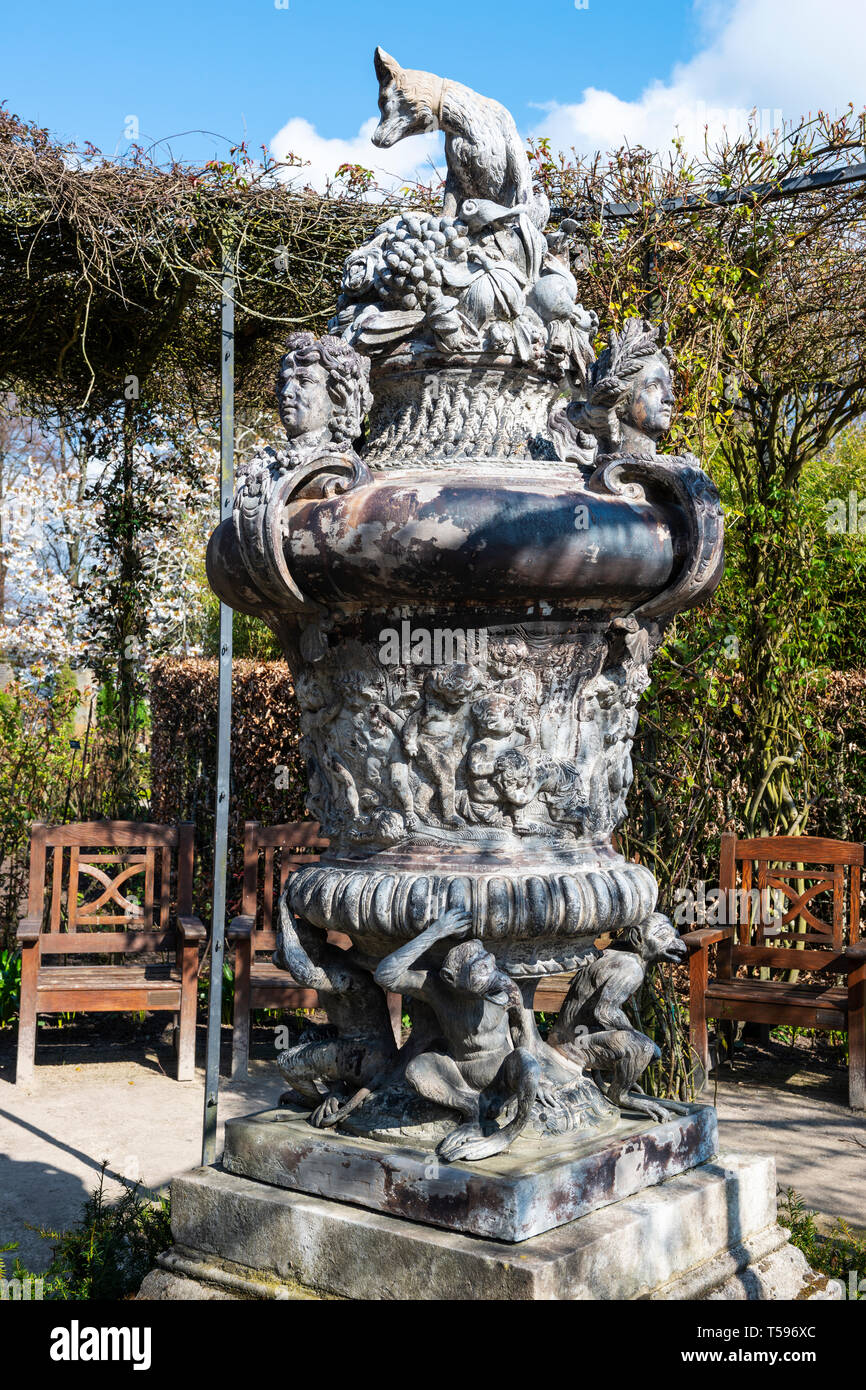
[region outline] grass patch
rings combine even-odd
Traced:
[[[119,1199],[109,1202],[104,1194],[105,1170],[104,1164],[97,1187],[84,1203],[81,1222],[69,1231],[57,1232],[36,1227],[40,1235],[53,1242],[53,1258],[44,1276],[32,1275],[16,1257],[12,1271],[8,1274],[0,1257],[0,1278],[25,1280],[43,1278],[43,1298],[72,1301],[113,1301],[131,1297],[154,1264],[157,1255],[172,1245],[169,1201],[163,1197],[154,1200],[136,1185],[130,1185]]]
[[[790,1186],[780,1204],[778,1218],[779,1224],[789,1229],[792,1244],[802,1251],[811,1267],[816,1271],[838,1280],[845,1286],[847,1294],[849,1271],[856,1271],[855,1285],[866,1277],[866,1240],[856,1234],[843,1219],[837,1217],[833,1227],[829,1233],[819,1232],[816,1222],[816,1213],[808,1208],[803,1198]]]

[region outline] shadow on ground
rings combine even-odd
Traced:
[[[96,1186],[101,1168],[106,1163],[106,1195],[119,1196],[125,1183],[138,1181],[153,1191],[165,1189],[173,1176],[200,1164],[204,1082],[205,1028],[198,1028],[196,1079],[182,1084],[174,1080],[174,1053],[161,1021],[158,1029],[103,1018],[64,1029],[40,1029],[35,1078],[27,1087],[15,1086],[15,1032],[0,1034],[0,1245],[18,1240],[22,1262],[39,1273],[48,1266],[52,1248],[32,1227],[67,1228],[79,1221],[84,1200]],[[238,1083],[221,1076],[220,1120],[272,1107],[284,1085],[273,1063],[273,1031],[256,1030],[249,1078]],[[230,1066],[230,1030],[224,1028],[221,1055],[224,1074]]]

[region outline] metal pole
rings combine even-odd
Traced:
[[[202,1148],[202,1165],[211,1165],[216,1159],[223,974],[225,947],[227,853],[231,747],[232,609],[221,602],[219,622],[219,663],[216,802],[215,817],[213,893],[206,1070]],[[225,256],[222,281],[221,352],[220,480],[221,488],[220,522],[231,517],[233,497],[234,412],[234,305],[235,285],[230,258]]]

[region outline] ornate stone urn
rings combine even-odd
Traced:
[[[634,318],[595,359],[597,319],[578,304],[565,233],[547,232],[547,200],[534,194],[522,145],[507,111],[458,84],[404,70],[378,50],[382,145],[435,123],[445,130],[449,172],[442,213],[405,212],[386,221],[346,262],[341,296],[327,335],[293,334],[281,364],[278,395],[288,446],[256,455],[239,480],[233,516],[214,532],[207,561],[211,584],[224,601],[267,622],[279,636],[296,682],[309,780],[308,810],[331,840],[323,859],[292,874],[281,907],[280,964],[320,993],[332,1026],[310,1031],[280,1059],[294,1124],[306,1127],[308,1154],[343,1135],[418,1146],[436,1159],[426,1176],[435,1187],[443,1165],[469,1165],[531,1142],[535,1152],[616,1130],[624,1115],[663,1124],[689,1108],[645,1096],[638,1079],[657,1051],[622,1010],[653,962],[685,954],[672,926],[656,912],[657,884],[646,866],[624,860],[614,843],[632,777],[630,750],[651,656],[674,615],[710,596],[722,572],[722,519],[716,489],[693,458],[657,454],[673,408],[672,356],[659,329]],[[558,1026],[545,1042],[536,1029],[532,1002],[540,979],[576,971]],[[410,1038],[399,1048],[390,1027],[385,991],[401,993],[413,1021]],[[448,1222],[419,1192],[414,1219]],[[329,929],[349,935],[350,952],[328,944]],[[522,1239],[503,1219],[492,1234]],[[229,1145],[227,1166],[250,1172]]]

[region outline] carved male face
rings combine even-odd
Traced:
[[[658,441],[670,428],[675,400],[671,371],[666,358],[660,354],[650,360],[634,380],[626,418],[640,431],[651,439]]]
[[[321,431],[329,426],[333,412],[333,403],[327,389],[328,375],[322,363],[299,364],[292,354],[286,354],[281,364],[278,400],[280,417],[287,435],[291,439]]]

